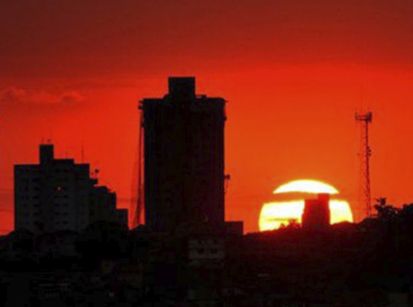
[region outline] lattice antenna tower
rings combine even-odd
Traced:
[[[360,123],[361,131],[361,142],[359,155],[360,159],[361,175],[361,203],[364,203],[367,218],[372,216],[371,199],[371,192],[370,169],[370,158],[372,153],[371,148],[369,144],[369,126],[372,122],[373,116],[373,112],[368,112],[366,113],[356,113],[355,117],[356,121]]]

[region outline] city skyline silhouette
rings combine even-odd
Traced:
[[[157,306],[318,307],[322,306],[359,307],[413,307],[413,165],[412,121],[413,101],[413,2],[406,0],[329,1],[283,0],[133,0],[43,1],[0,1],[0,307],[91,306]]]
[[[411,92],[411,46],[406,38],[412,26],[408,13],[413,9],[407,2],[344,3],[338,4],[322,1],[312,5],[303,1],[274,3],[263,1],[234,4],[230,1],[218,1],[161,5],[126,2],[117,6],[104,1],[99,12],[94,15],[93,4],[72,4],[64,0],[59,8],[48,5],[36,6],[30,1],[25,5],[2,4],[1,16],[5,23],[2,32],[5,42],[1,57],[0,93],[1,129],[0,142],[2,150],[0,165],[2,233],[12,230],[13,185],[12,168],[14,164],[35,161],[35,148],[42,139],[52,139],[58,149],[59,156],[72,156],[79,162],[83,158],[100,170],[100,180],[118,193],[120,206],[127,209],[130,203],[136,151],[139,116],[136,107],[142,97],[160,96],[166,92],[165,77],[172,75],[196,75],[200,93],[212,93],[226,98],[228,115],[225,159],[230,180],[227,195],[227,219],[244,220],[247,231],[257,231],[259,213],[263,203],[271,197],[271,191],[281,183],[298,178],[315,178],[335,185],[356,211],[364,211],[356,205],[358,198],[358,129],[353,117],[360,109],[372,109],[376,117],[371,130],[372,162],[372,198],[385,196],[396,205],[408,204],[412,197],[409,186],[413,170],[410,160],[413,149],[405,139],[412,131],[409,124]],[[20,16],[21,27],[13,27],[16,16]],[[35,38],[30,34],[33,29],[42,34]],[[152,33],[160,33],[155,42]],[[399,183],[391,180],[398,175]],[[121,154],[116,164],[112,161]],[[157,23],[151,22],[161,15]]]

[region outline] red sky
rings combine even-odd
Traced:
[[[375,114],[371,134],[373,152],[372,163],[372,188],[374,197],[384,196],[397,205],[413,201],[413,165],[412,120],[413,114],[413,38],[413,3],[409,1],[344,1],[196,0],[108,1],[29,0],[0,2],[0,233],[12,230],[13,190],[13,163],[36,162],[38,142],[50,137],[56,145],[57,155],[80,158],[82,143],[85,150],[85,159],[101,170],[100,179],[118,193],[121,207],[129,206],[133,168],[136,155],[138,123],[137,101],[144,97],[161,96],[166,92],[167,77],[171,75],[193,75],[197,76],[198,92],[227,98],[226,155],[226,168],[231,177],[227,198],[227,219],[244,219],[247,231],[257,231],[258,214],[262,203],[271,199],[271,191],[280,184],[292,179],[313,178],[324,180],[338,188],[357,210],[358,175],[357,156],[359,136],[353,113],[360,108],[371,108]]]

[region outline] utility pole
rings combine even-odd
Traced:
[[[371,111],[363,114],[356,113],[355,117],[356,121],[360,123],[361,127],[361,146],[359,154],[360,159],[361,177],[361,186],[362,196],[361,203],[364,203],[367,218],[372,216],[371,199],[370,174],[370,165],[371,149],[369,143],[369,126],[372,122],[373,115]]]

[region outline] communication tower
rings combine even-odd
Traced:
[[[355,117],[356,121],[360,123],[361,129],[361,140],[359,156],[360,157],[361,177],[361,188],[362,196],[361,203],[364,203],[367,218],[372,216],[371,199],[370,174],[370,158],[372,152],[369,143],[369,126],[372,122],[373,115],[372,112],[363,113],[363,114],[356,113]]]

